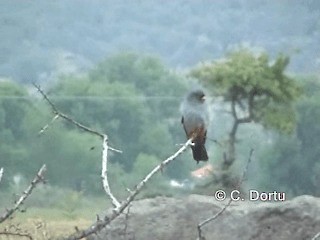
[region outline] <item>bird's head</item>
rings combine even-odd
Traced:
[[[197,90],[193,90],[188,94],[187,99],[189,102],[194,103],[204,103],[205,99],[205,95],[203,91],[204,90],[198,89]]]

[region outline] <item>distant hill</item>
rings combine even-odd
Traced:
[[[40,0],[1,0],[0,5],[0,77],[8,77],[20,82],[41,81],[47,81],[62,73],[68,73],[85,71],[108,55],[121,51],[134,51],[158,55],[172,68],[183,68],[191,66],[201,61],[221,57],[229,50],[240,44],[265,49],[272,54],[282,52],[292,55],[291,71],[300,72],[311,72],[320,68],[320,1],[314,0],[301,1],[297,0],[261,0],[215,1],[211,0],[195,1],[176,0],[172,1],[158,1],[137,0],[133,1],[71,0],[44,1]]]

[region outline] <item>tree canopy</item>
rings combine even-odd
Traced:
[[[232,104],[232,111],[240,110],[244,111],[247,115],[237,118],[241,121],[253,121],[261,124],[265,126],[286,132],[290,132],[294,129],[295,123],[294,107],[293,102],[301,95],[301,89],[297,83],[291,78],[284,73],[289,63],[289,57],[280,55],[271,64],[267,53],[255,54],[247,49],[241,49],[227,55],[225,59],[215,62],[202,64],[191,72],[192,76],[198,79],[216,96],[222,96],[224,101]]]
[[[285,71],[289,63],[289,58],[280,54],[274,61],[270,60],[267,53],[256,53],[244,48],[238,50],[230,53],[224,59],[212,62],[202,63],[191,71],[190,75],[200,81],[214,96],[222,98],[232,117],[233,123],[228,138],[227,149],[221,169],[227,170],[233,163],[236,158],[236,151],[235,147],[237,138],[237,133],[239,125],[252,122],[259,123],[265,127],[281,131],[281,132],[290,133],[295,129],[296,118],[295,117],[294,102],[301,94],[301,89],[296,81],[288,76]]]
[[[110,168],[114,167],[119,174],[110,176],[117,178],[116,183],[132,187],[130,179],[136,179],[141,178],[140,174],[148,171],[175,149],[175,143],[180,143],[186,139],[180,126],[180,117],[179,108],[180,102],[186,90],[186,84],[183,78],[168,69],[158,58],[148,55],[141,55],[134,53],[119,53],[104,60],[89,72],[83,76],[64,75],[57,81],[46,89],[50,98],[57,108],[79,122],[108,134],[110,139],[110,145],[123,151],[121,154],[110,153]],[[96,139],[61,121],[56,120],[43,135],[38,136],[39,130],[51,120],[50,108],[40,99],[31,96],[23,85],[14,84],[10,81],[0,82],[0,113],[1,135],[4,142],[0,145],[1,167],[12,170],[11,176],[18,173],[27,176],[35,171],[40,164],[46,163],[48,168],[48,180],[55,185],[96,192],[100,192],[100,181],[98,172],[100,168],[100,151],[101,143]],[[166,176],[186,178],[189,174],[186,166],[171,165],[166,172]],[[4,177],[9,177],[10,170]],[[189,166],[187,160],[185,165]],[[143,164],[149,160],[148,164]]]
[[[262,186],[268,189],[278,188],[279,190],[286,191],[292,195],[311,194],[320,195],[319,186],[320,179],[319,170],[320,166],[318,157],[320,153],[320,149],[316,143],[318,141],[320,134],[319,122],[320,118],[320,84],[316,77],[310,77],[303,80],[306,96],[297,103],[297,126],[295,132],[289,136],[285,136],[277,135],[272,145],[265,148],[261,156],[262,162],[262,172],[264,173],[261,180]]]

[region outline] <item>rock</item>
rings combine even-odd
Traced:
[[[297,240],[311,240],[314,235],[320,231],[320,199],[310,196],[302,196],[282,202],[265,202],[261,203],[244,201],[237,202],[233,202],[222,215],[202,228],[203,235],[206,240],[251,240],[255,239],[264,240],[280,240],[284,239]],[[181,199],[162,197],[158,197],[151,199],[145,199],[133,202],[130,212],[126,217],[124,214],[115,220],[115,221],[99,234],[91,239],[124,240],[134,239],[137,240],[174,240],[187,239],[196,240],[198,236],[197,228],[197,224],[218,212],[228,201],[218,202],[211,196],[191,195]]]

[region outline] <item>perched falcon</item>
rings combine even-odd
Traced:
[[[181,105],[182,118],[181,121],[182,124],[188,139],[193,138],[194,146],[191,146],[193,154],[193,157],[197,162],[202,161],[207,161],[208,157],[205,145],[207,129],[208,119],[208,114],[207,107],[205,103],[205,95],[203,91],[199,89],[193,90],[187,94],[184,100]]]

